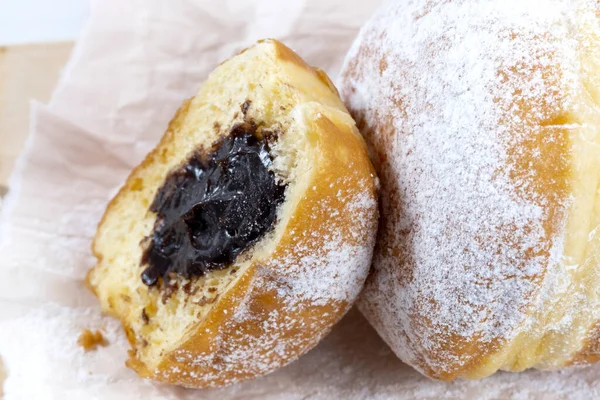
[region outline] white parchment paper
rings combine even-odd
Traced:
[[[447,384],[428,380],[401,363],[355,310],[350,313],[319,346],[294,363],[266,377],[217,390],[187,390],[142,380],[124,366],[127,344],[117,321],[102,316],[95,300],[83,285],[84,274],[94,263],[89,246],[107,201],[113,196],[129,172],[156,142],[182,100],[194,94],[205,77],[217,64],[258,39],[276,36],[309,62],[326,70],[335,79],[345,53],[359,28],[377,6],[378,1],[342,0],[171,0],[92,0],[90,19],[49,105],[32,104],[32,135],[11,182],[11,191],[2,210],[0,235],[0,391],[6,399],[441,399],[600,399],[600,366],[549,372],[531,371],[520,374],[500,373],[482,381]],[[83,328],[102,328],[111,345],[86,354],[75,342]]]

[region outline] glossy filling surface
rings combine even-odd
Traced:
[[[229,135],[219,140],[208,154],[194,153],[183,166],[169,173],[162,187],[158,190],[150,209],[157,217],[153,230],[148,238],[142,261],[145,268],[141,276],[143,283],[149,286],[157,285],[161,280],[166,284],[177,275],[188,279],[201,276],[212,270],[225,268],[232,264],[238,255],[255,243],[275,225],[278,207],[284,200],[285,186],[278,183],[274,174],[270,169],[272,159],[269,152],[268,135],[258,133],[256,123],[246,122],[233,127]]]

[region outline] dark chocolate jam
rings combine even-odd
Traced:
[[[202,276],[209,271],[228,267],[239,254],[256,242],[274,226],[277,208],[284,199],[285,186],[278,183],[269,168],[272,162],[266,137],[257,133],[256,124],[244,123],[234,127],[229,135],[218,141],[208,155],[194,153],[185,165],[171,172],[167,177],[163,186],[159,189],[150,209],[158,215],[141,263],[147,266],[141,276],[145,285],[154,286],[161,278],[168,283],[172,272],[186,278]]]

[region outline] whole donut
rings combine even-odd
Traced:
[[[600,258],[600,196],[600,3],[596,0],[454,0],[414,0],[386,3],[362,29],[346,59],[340,82],[341,94],[366,139],[381,181],[381,221],[373,268],[358,305],[361,310],[397,355],[422,373],[437,379],[480,378],[501,370],[517,371],[532,367],[550,369],[598,360],[600,332],[599,262]]]

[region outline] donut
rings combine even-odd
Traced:
[[[207,79],[196,96],[184,102],[155,149],[135,168],[104,214],[92,245],[97,264],[88,272],[87,284],[99,300],[102,310],[120,320],[131,346],[127,363],[139,376],[162,382],[196,388],[224,386],[270,372],[290,362],[312,348],[350,308],[362,288],[370,266],[378,219],[377,180],[365,143],[331,81],[323,71],[310,67],[291,50],[275,40],[262,41],[221,64]]]
[[[600,3],[596,0],[479,0],[413,0],[385,3],[363,27],[347,55],[337,88],[366,140],[381,182],[381,220],[372,268],[357,306],[400,359],[424,374],[437,380],[479,379],[500,370],[555,369],[570,365],[590,363],[600,360],[600,194]]]

